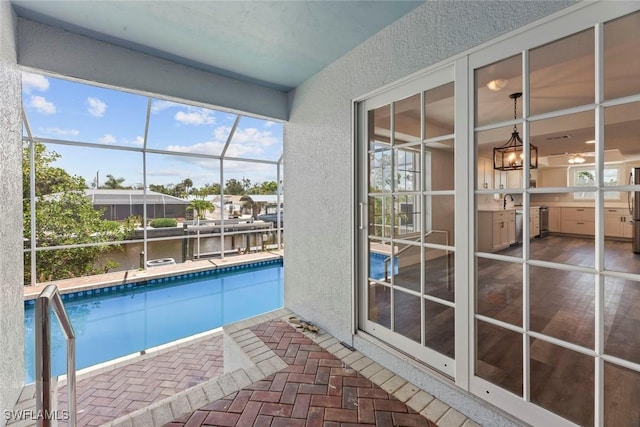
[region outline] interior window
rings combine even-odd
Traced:
[[[596,185],[595,176],[596,172],[595,167],[592,165],[585,167],[574,167],[570,168],[570,172],[571,186],[580,187],[591,187]],[[624,184],[621,183],[619,178],[621,175],[620,166],[605,166],[603,173],[603,182],[605,186],[614,186]],[[596,193],[592,192],[576,192],[574,195],[574,199],[594,199]],[[604,195],[605,199],[620,199],[620,193],[616,192],[605,192]]]

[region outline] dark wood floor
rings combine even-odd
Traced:
[[[590,349],[595,349],[595,302],[596,276],[592,274],[529,266],[530,297],[530,324],[531,330]],[[595,366],[593,358],[540,340],[530,339],[531,401],[580,425],[593,425],[594,378]],[[606,277],[604,285],[605,311],[604,315],[605,353],[640,364],[640,282]],[[476,313],[522,327],[523,264],[477,258]],[[478,320],[476,324],[477,346],[476,374],[518,395],[522,395],[522,366],[523,344],[522,335]],[[640,426],[640,373],[611,364],[605,363],[605,426]],[[595,259],[595,240],[550,235],[530,240],[531,258],[573,265],[594,267]],[[454,353],[453,311],[442,304],[428,303],[425,328],[428,346],[452,357]],[[394,298],[396,305],[394,324],[398,333],[420,342],[420,299],[395,289]],[[453,301],[453,255],[429,262],[425,276],[428,293]],[[630,242],[606,241],[605,246],[605,269],[640,274],[640,255],[632,254]],[[379,323],[390,327],[390,289],[375,285],[376,292],[371,292],[370,309]],[[395,278],[395,284],[408,289],[419,290],[420,268],[402,268]],[[523,248],[516,246],[501,252],[507,255],[521,256]]]
[[[530,324],[531,330],[591,349],[595,349],[595,303],[596,275],[531,266],[529,272],[530,294]],[[594,360],[590,357],[532,338],[530,344],[531,398],[533,402],[582,425],[593,425],[594,373]],[[605,353],[640,364],[640,282],[606,277],[604,283],[604,331]],[[522,265],[479,258],[477,262],[477,313],[519,326],[522,326]],[[478,375],[502,386],[518,395],[522,394],[521,336],[517,334],[478,321]],[[605,371],[605,426],[640,426],[640,373],[607,364]],[[530,240],[530,258],[580,266],[594,267],[595,261],[595,240],[551,235],[544,238]],[[630,243],[606,240],[604,246],[605,270],[640,273],[640,255],[633,254]],[[522,247],[513,247],[501,252],[507,255],[522,256]]]

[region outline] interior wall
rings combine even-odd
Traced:
[[[21,81],[17,63],[15,38],[16,19],[9,2],[0,1],[0,80],[2,88],[0,92],[0,193],[4,197],[0,207],[0,242],[2,242],[2,255],[0,261],[0,410],[12,410],[22,388],[24,377],[24,344],[22,248],[22,151],[21,136],[22,132],[21,109]],[[4,426],[7,421],[0,411],[0,425]]]
[[[430,169],[433,189],[454,189],[454,153],[450,151],[432,149]],[[434,229],[447,232],[448,244],[452,245],[455,240],[455,220],[454,197],[437,196],[433,196],[432,217],[432,224]],[[435,233],[432,237],[428,238],[427,242],[441,244],[447,244],[443,238],[441,233]]]

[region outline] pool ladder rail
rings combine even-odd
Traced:
[[[37,427],[48,427],[57,425],[57,421],[68,417],[68,426],[76,427],[76,381],[75,358],[75,333],[65,309],[58,288],[52,284],[46,287],[36,299],[35,310],[35,353],[36,395]],[[56,380],[52,385],[51,372],[51,319],[50,312],[52,308],[67,340],[67,378],[68,414],[57,410],[57,402],[54,402],[54,393],[53,386],[57,384]]]

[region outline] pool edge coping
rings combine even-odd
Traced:
[[[216,259],[220,263],[216,264],[213,259],[203,260],[197,262],[202,264],[181,270],[161,271],[154,273],[153,271],[156,267],[141,271],[137,270],[130,270],[122,271],[122,277],[110,279],[106,279],[95,283],[65,286],[58,288],[61,295],[100,289],[113,286],[130,285],[151,280],[156,280],[174,276],[211,270],[216,270],[236,266],[243,266],[266,261],[277,260],[282,260],[284,263],[284,255],[279,253],[269,251],[264,253],[264,257],[248,259],[236,260],[230,258],[222,263],[222,260]],[[28,286],[24,286],[23,297],[24,302],[36,299],[42,290],[41,287],[51,284],[58,285],[59,282],[70,280],[69,279],[55,281],[42,283],[34,287]]]

